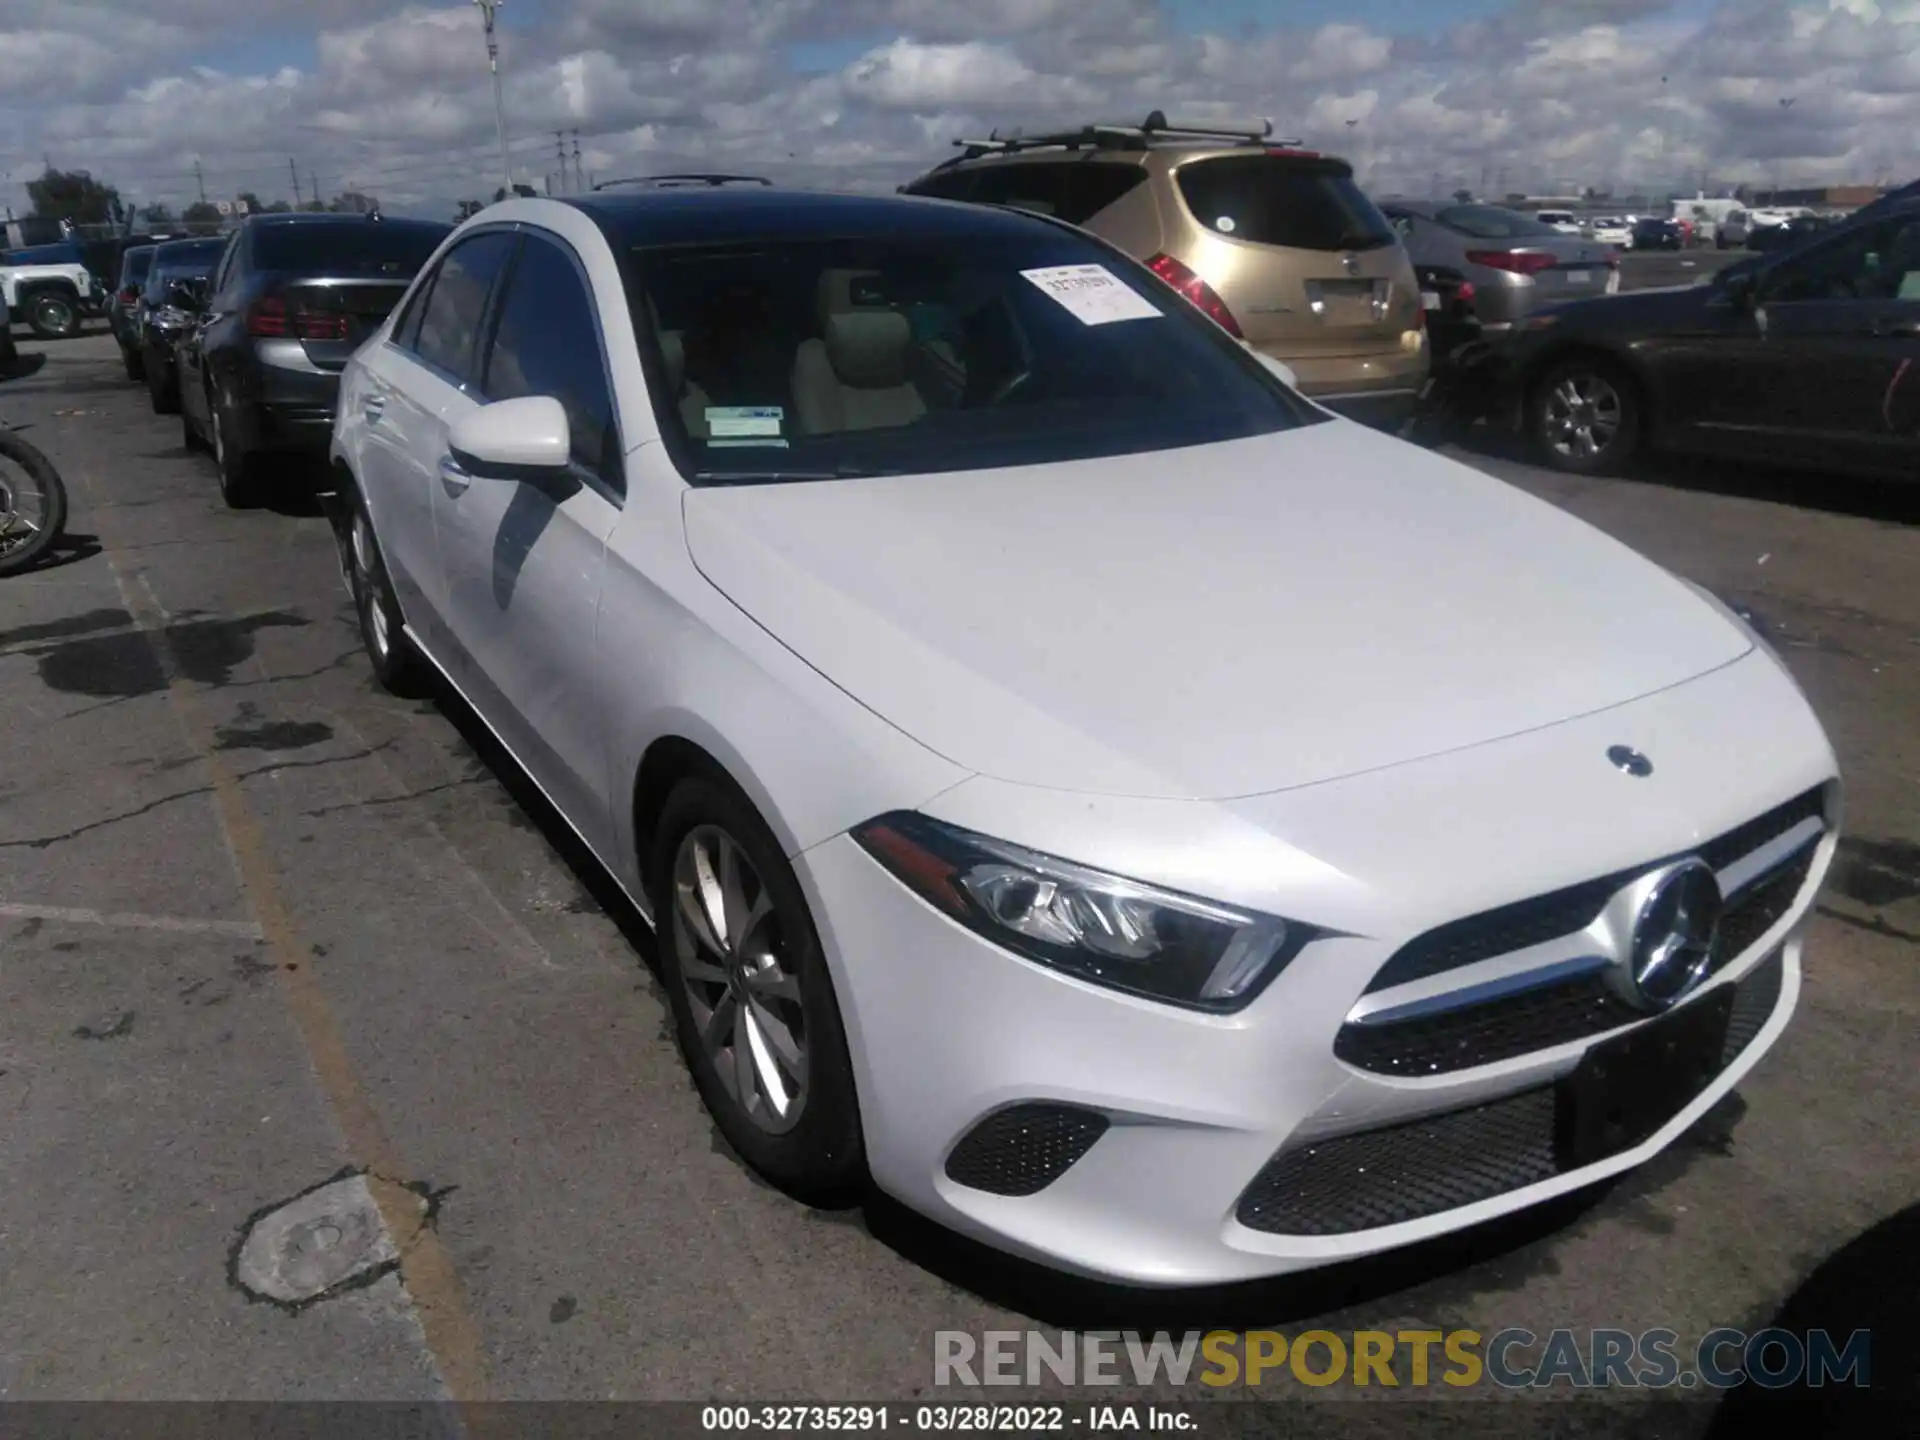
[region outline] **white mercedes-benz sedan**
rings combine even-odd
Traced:
[[[1647,1161],[1736,1085],[1785,1028],[1801,987],[1803,924],[1836,845],[1840,781],[1825,733],[1771,647],[1722,602],[1510,485],[1319,410],[1151,272],[1082,232],[1031,214],[929,200],[828,196],[723,184],[496,204],[456,230],[345,373],[332,447],[343,560],[376,676],[396,692],[446,683],[467,701],[652,922],[681,1049],[725,1137],[767,1179],[811,1203],[841,1203],[871,1184],[946,1225],[1058,1268],[1166,1287],[1276,1274],[1401,1246],[1536,1203]],[[1322,296],[1332,346],[1351,297]]]

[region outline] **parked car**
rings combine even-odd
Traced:
[[[66,339],[80,332],[84,317],[95,304],[97,282],[79,258],[79,247],[70,243],[12,251],[0,268],[0,300],[4,300],[11,316],[24,321],[35,336],[44,339]]]
[[[1682,251],[1687,245],[1685,222],[1657,217],[1644,217],[1635,223],[1631,236],[1631,248],[1635,251]]]
[[[1583,227],[1574,212],[1565,210],[1540,210],[1533,213],[1533,218],[1543,225],[1560,234],[1577,236],[1583,234]]]
[[[1440,266],[1459,271],[1474,284],[1474,308],[1481,324],[1491,331],[1505,330],[1535,308],[1566,298],[1608,293],[1619,287],[1619,260],[1610,247],[1579,236],[1563,234],[1534,216],[1501,207],[1479,204],[1428,204],[1388,200],[1383,207],[1416,264]]]
[[[1624,249],[1630,245],[1632,234],[1632,225],[1620,217],[1601,217],[1593,220],[1584,231],[1586,237],[1598,243]]]
[[[1826,217],[1806,214],[1793,217],[1782,222],[1757,228],[1748,236],[1747,247],[1759,253],[1774,253],[1794,248],[1810,237],[1823,233],[1832,228],[1835,222]]]
[[[204,286],[228,244],[224,237],[205,237],[166,242],[156,246],[138,302],[133,308],[130,325],[140,359],[140,366],[155,414],[178,413],[180,396],[177,348],[195,327],[205,296]]]
[[[1121,250],[1062,221],[1001,208],[747,186],[506,201],[464,223],[341,375],[332,507],[373,673],[391,689],[450,679],[658,930],[662,986],[697,1087],[731,1149],[790,1195],[834,1202],[878,1188],[947,1225],[1047,1264],[1142,1286],[1186,1286],[1293,1271],[1401,1246],[1580,1189],[1651,1158],[1728,1094],[1782,1032],[1801,988],[1804,922],[1833,857],[1839,801],[1834,752],[1787,670],[1729,608],[1540,499],[1315,407]]]
[[[155,245],[129,247],[123,254],[118,282],[107,312],[109,327],[121,352],[126,375],[131,381],[144,380],[143,357],[135,334],[134,313],[140,301],[146,277],[150,271],[156,249]]]
[[[179,347],[183,436],[189,446],[205,443],[213,449],[223,497],[232,505],[248,504],[255,486],[256,457],[265,453],[324,453],[332,425],[340,372],[353,351],[374,333],[451,227],[441,223],[361,215],[302,214],[252,216],[236,230],[211,283],[207,314]]]
[[[1346,161],[1271,141],[1271,129],[1242,131],[1173,126],[1157,111],[1141,126],[1090,126],[1063,132],[959,142],[963,152],[902,188],[908,194],[1011,206],[1061,218],[1109,241],[1146,264],[1234,335],[1293,369],[1305,394],[1348,415],[1395,429],[1411,412],[1430,366],[1413,266],[1389,224],[1357,186]]]
[[[1751,462],[1817,466],[1824,470],[1910,478],[1920,473],[1920,203],[1849,222],[1781,254],[1758,256],[1722,271],[1705,284],[1566,306],[1536,316],[1515,340],[1510,387],[1524,402],[1528,430],[1547,463],[1579,474],[1618,471],[1642,445],[1723,455]]]
[[[8,378],[18,363],[17,344],[12,334],[11,316],[6,303],[4,289],[0,287],[0,379]]]

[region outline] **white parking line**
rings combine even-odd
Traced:
[[[0,918],[44,921],[115,928],[177,933],[215,934],[247,939],[262,939],[262,929],[257,923],[249,922],[104,912],[91,909],[0,903]]]

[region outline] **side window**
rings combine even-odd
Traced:
[[[221,253],[210,283],[210,295],[218,295],[222,293],[233,272],[235,259],[241,243],[241,232],[236,231]]]
[[[1769,303],[1846,300],[1920,300],[1920,220],[1901,218],[1870,226],[1817,247],[1780,267],[1766,292]]]
[[[1015,163],[979,171],[971,199],[979,203],[1003,205],[1051,216],[1060,215],[1069,205],[1068,188],[1074,166],[1061,163]]]
[[[515,238],[508,232],[491,232],[472,237],[451,250],[441,264],[421,312],[417,338],[412,348],[418,358],[464,385],[473,377],[476,344],[492,287],[512,249]]]
[[[1059,218],[1071,224],[1082,225],[1146,181],[1146,170],[1138,165],[1083,162],[1070,166],[1066,202],[1057,213]]]
[[[556,243],[528,233],[522,254],[509,277],[485,368],[483,390],[494,401],[538,395],[558,399],[567,412],[576,463],[618,486],[614,465],[619,453],[613,398],[600,345],[593,301],[586,282],[570,255]]]
[[[437,266],[434,271],[427,273],[408,298],[391,332],[392,343],[404,350],[414,351],[417,346],[422,317],[438,273]]]
[[[909,194],[959,201],[970,199],[977,171],[966,170],[933,174],[923,181],[908,187]]]

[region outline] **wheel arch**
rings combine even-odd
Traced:
[[[1629,349],[1584,337],[1567,337],[1540,353],[1527,368],[1521,392],[1524,404],[1530,412],[1541,386],[1554,370],[1571,361],[1584,359],[1604,365],[1629,384],[1640,407],[1644,436],[1658,427],[1659,417],[1654,388],[1645,367]]]

